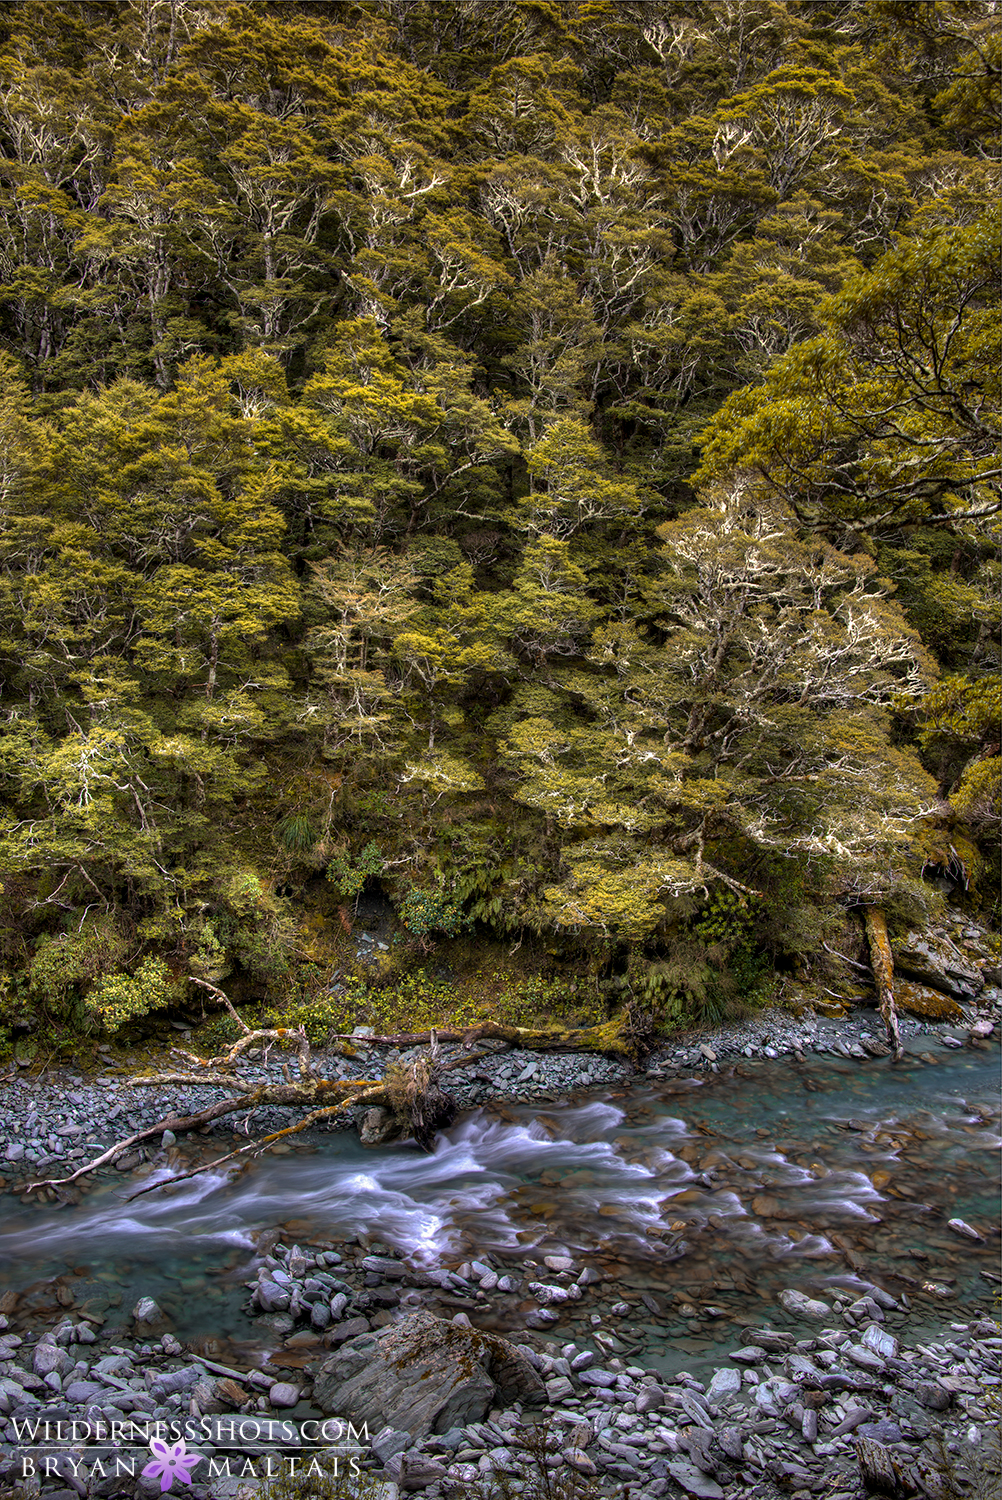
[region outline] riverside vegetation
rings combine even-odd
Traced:
[[[990,1],[778,0],[326,0],[288,5],[157,0],[65,6],[36,0],[0,14],[0,671],[1,1042],[24,1062],[143,1036],[144,1016],[192,1017],[192,976],[329,1032],[361,1019],[395,1031],[450,1019],[601,1024],[628,1008],[650,1028],[719,1020],[791,976],[812,996],[857,986],[865,909],[885,912],[892,938],[937,919],[944,887],[973,911],[990,906],[998,820],[998,18]],[[359,897],[392,902],[397,936],[331,1001]]]

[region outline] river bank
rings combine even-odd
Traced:
[[[17,1192],[40,1176],[66,1176],[121,1137],[146,1129],[170,1112],[193,1113],[219,1097],[219,1088],[160,1084],[154,1089],[127,1086],[128,1068],[90,1077],[76,1071],[32,1077],[17,1069],[0,1082],[0,1191]],[[657,1050],[647,1061],[644,1076],[667,1079],[679,1070],[716,1072],[743,1059],[824,1056],[864,1059],[883,1052],[882,1028],[876,1011],[857,1010],[844,1020],[828,1019],[811,1011],[800,1017],[777,1007],[730,1025],[688,1035]],[[470,1109],[494,1099],[515,1103],[549,1102],[574,1090],[626,1084],[639,1075],[628,1063],[593,1054],[527,1053],[498,1043],[495,1055],[450,1073],[450,1089],[461,1109]],[[988,985],[966,1008],[965,1022],[929,1022],[905,1015],[900,1018],[901,1035],[916,1054],[926,1038],[934,1051],[987,1044],[984,1037],[972,1036],[972,1028],[1002,1021],[1002,988]],[[317,1050],[314,1062],[325,1077],[349,1079],[378,1077],[387,1066],[407,1060],[410,1054],[368,1047],[363,1027],[353,1041],[358,1055],[351,1059]],[[236,1075],[250,1082],[279,1081],[288,1059],[276,1051],[268,1058],[242,1056],[236,1063]],[[257,1134],[295,1122],[306,1110],[265,1108],[255,1111],[252,1124]],[[164,1148],[145,1146],[121,1153],[120,1170],[129,1172]],[[201,1133],[222,1137],[233,1134],[232,1121],[220,1119]],[[336,1120],[335,1128],[349,1128],[359,1122],[353,1114]],[[445,1046],[442,1054],[449,1059],[462,1049]]]

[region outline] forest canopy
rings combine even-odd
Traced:
[[[556,970],[659,1003],[678,1019],[828,956],[848,912],[875,902],[915,922],[936,902],[929,876],[989,901],[999,825],[999,14],[994,0],[335,0],[227,5],[223,0],[31,0],[0,11],[0,923],[4,950],[0,1029],[60,1016],[93,1026],[175,1003],[191,974],[271,997],[326,981],[322,930],[366,887],[386,894],[420,950],[461,932],[533,942]]]

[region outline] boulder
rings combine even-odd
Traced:
[[[953,947],[945,937],[930,933],[920,934],[913,931],[898,939],[893,939],[891,945],[896,973],[959,999],[968,998],[980,992],[984,984],[980,971]],[[895,993],[900,1006],[901,1001],[895,984]]]
[[[324,1412],[335,1413],[356,1423],[367,1422],[378,1431],[387,1426],[409,1433],[414,1440],[482,1419],[491,1406],[508,1406],[517,1401],[536,1406],[547,1399],[543,1382],[520,1352],[503,1338],[443,1320],[421,1308],[395,1324],[351,1339],[321,1364],[314,1386],[314,1401]]]
[[[896,1004],[900,1010],[927,1020],[952,1021],[964,1019],[964,1013],[957,1001],[938,989],[918,983],[896,979],[894,986]]]

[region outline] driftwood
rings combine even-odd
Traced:
[[[318,1076],[308,1039],[303,1028],[250,1029],[224,992],[206,980],[192,980],[222,1004],[241,1030],[238,1039],[220,1054],[206,1059],[178,1047],[170,1050],[185,1066],[124,1080],[127,1087],[154,1087],[170,1085],[214,1085],[228,1092],[228,1096],[188,1116],[170,1112],[155,1124],[117,1142],[68,1176],[30,1183],[25,1191],[64,1187],[117,1159],[125,1150],[170,1131],[176,1136],[200,1129],[229,1114],[246,1113],[248,1121],[257,1107],[270,1106],[306,1109],[307,1113],[297,1123],[263,1136],[195,1168],[138,1189],[133,1198],[260,1153],[278,1141],[329,1120],[357,1106],[380,1106],[392,1111],[403,1134],[411,1135],[425,1151],[432,1151],[438,1132],[449,1127],[456,1118],[457,1104],[440,1082],[449,1071],[478,1063],[496,1049],[472,1051],[477,1041],[500,1042],[537,1049],[598,1051],[613,1055],[643,1056],[650,1046],[649,1033],[626,1012],[605,1025],[574,1031],[526,1029],[487,1022],[459,1031],[446,1030],[349,1039],[366,1046],[427,1047],[407,1068],[390,1068],[383,1079],[343,1080]],[[283,1083],[256,1083],[237,1076],[236,1061],[251,1047],[260,1047],[266,1055],[276,1045],[295,1050],[298,1078],[294,1081],[289,1064],[282,1064]],[[446,1060],[439,1055],[439,1042],[462,1042],[465,1051]]]
[[[867,907],[864,914],[865,927],[870,950],[872,966],[878,992],[880,1013],[885,1025],[887,1040],[893,1051],[893,1062],[899,1062],[904,1054],[899,1030],[893,988],[893,960],[884,913],[879,908]]]

